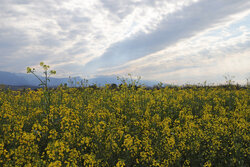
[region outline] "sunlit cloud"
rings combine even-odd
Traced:
[[[148,79],[160,79],[168,82],[181,83],[184,81],[189,82],[210,80],[217,83],[223,81],[223,75],[228,74],[239,76],[235,77],[242,82],[249,76],[250,48],[250,30],[245,23],[250,19],[250,17],[243,17],[243,18],[226,27],[219,26],[215,29],[201,33],[193,37],[181,41],[160,51],[146,56],[117,67],[99,69],[106,74],[122,74],[133,73],[136,75],[141,75]]]
[[[0,8],[0,70],[14,72],[25,72],[26,66],[35,66],[42,60],[56,69],[59,77],[75,76],[122,75],[129,73],[142,76],[142,78],[176,83],[191,82],[201,82],[207,79],[213,82],[222,82],[224,73],[228,73],[238,76],[238,80],[242,82],[249,74],[249,65],[250,31],[250,2],[246,0],[220,0],[216,1],[204,0],[120,0],[93,0],[89,1],[71,0],[38,1],[24,0],[17,1],[13,0],[2,0]]]

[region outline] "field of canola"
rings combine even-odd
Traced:
[[[69,88],[61,87],[48,91],[41,89],[36,91],[32,90],[18,91],[4,90],[0,91],[0,166],[110,166],[208,166],[250,166],[249,151],[250,137],[249,132],[250,108],[249,89],[243,88],[239,89],[216,87],[169,88],[148,90],[144,88],[138,88],[123,86],[119,89],[111,89],[107,87],[98,89],[90,88]]]

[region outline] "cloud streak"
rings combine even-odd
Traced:
[[[214,75],[216,79],[221,73],[231,71],[226,67],[237,62],[237,75],[248,75],[245,71],[250,71],[245,62],[249,61],[247,55],[249,47],[250,5],[249,0],[219,0],[215,1],[205,0],[123,0],[93,0],[89,1],[69,0],[38,1],[24,0],[2,0],[0,7],[0,70],[14,72],[25,72],[26,66],[36,66],[41,60],[54,67],[60,76],[66,77],[70,75],[89,76],[102,75],[125,74],[133,72],[147,79],[166,80],[171,78],[179,83],[190,78],[197,81],[207,75],[203,72],[193,72],[210,70],[210,76]],[[195,79],[189,72],[197,74]],[[236,61],[237,56],[240,60]]]
[[[181,84],[184,78],[187,81],[210,80],[217,83],[222,81],[225,74],[228,73],[239,77],[236,78],[242,81],[249,77],[249,68],[250,56],[249,58],[250,50],[250,28],[247,27],[246,22],[250,21],[250,16],[248,16],[235,23],[223,28],[217,26],[217,29],[213,29],[195,36],[181,41],[176,44],[158,52],[152,54],[133,61],[128,62],[123,65],[110,68],[104,68],[100,70],[106,74],[121,74],[134,73],[137,75],[141,75],[149,79],[159,79],[170,82]],[[242,26],[243,23],[246,26]]]
[[[158,25],[157,29],[147,34],[143,32],[139,32],[127,39],[118,42],[110,46],[102,56],[97,60],[93,60],[87,67],[87,69],[91,67],[100,68],[114,66],[118,66],[123,64],[129,61],[137,59],[153,53],[163,49],[174,44],[183,39],[189,38],[198,33],[207,29],[215,26],[230,20],[230,15],[249,9],[250,5],[249,1],[242,0],[238,1],[230,1],[220,0],[212,2],[208,0],[204,0],[186,7],[179,11],[170,15],[166,16]]]

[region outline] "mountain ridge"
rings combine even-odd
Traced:
[[[103,86],[106,84],[117,84],[117,85],[122,83],[123,82],[117,79],[117,76],[112,75],[110,76],[101,76],[101,75],[96,77],[88,79],[85,79],[78,76],[79,77],[64,78],[57,78],[51,77],[48,86],[51,87],[59,86],[61,84],[66,84],[69,86],[75,86],[77,81],[81,83],[85,80],[85,84],[91,85],[95,84],[98,86]],[[34,75],[21,73],[17,73],[2,71],[0,71],[0,84],[6,85],[17,86],[26,86],[37,87],[41,83],[40,82]],[[143,84],[147,86],[153,86],[158,84],[160,82],[155,81],[145,80],[140,80],[139,84]],[[40,77],[44,80],[46,78],[39,76]],[[88,80],[87,84],[86,80]]]

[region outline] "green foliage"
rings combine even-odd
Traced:
[[[86,80],[84,78],[83,82],[82,80],[80,84],[79,80],[78,82],[76,77],[74,77],[72,78],[70,75],[68,81],[70,87],[75,87],[84,86],[81,84],[84,84]]]
[[[229,86],[234,84],[236,82],[233,80],[235,77],[236,76],[231,76],[228,74],[226,75],[224,75],[225,81],[226,79],[226,84],[229,85]]]
[[[126,85],[130,87],[135,87],[140,85],[140,83],[141,77],[139,76],[135,79],[133,79],[132,74],[130,74],[129,72],[128,77],[119,77],[118,75],[117,80],[122,81],[120,82],[124,85]]]

